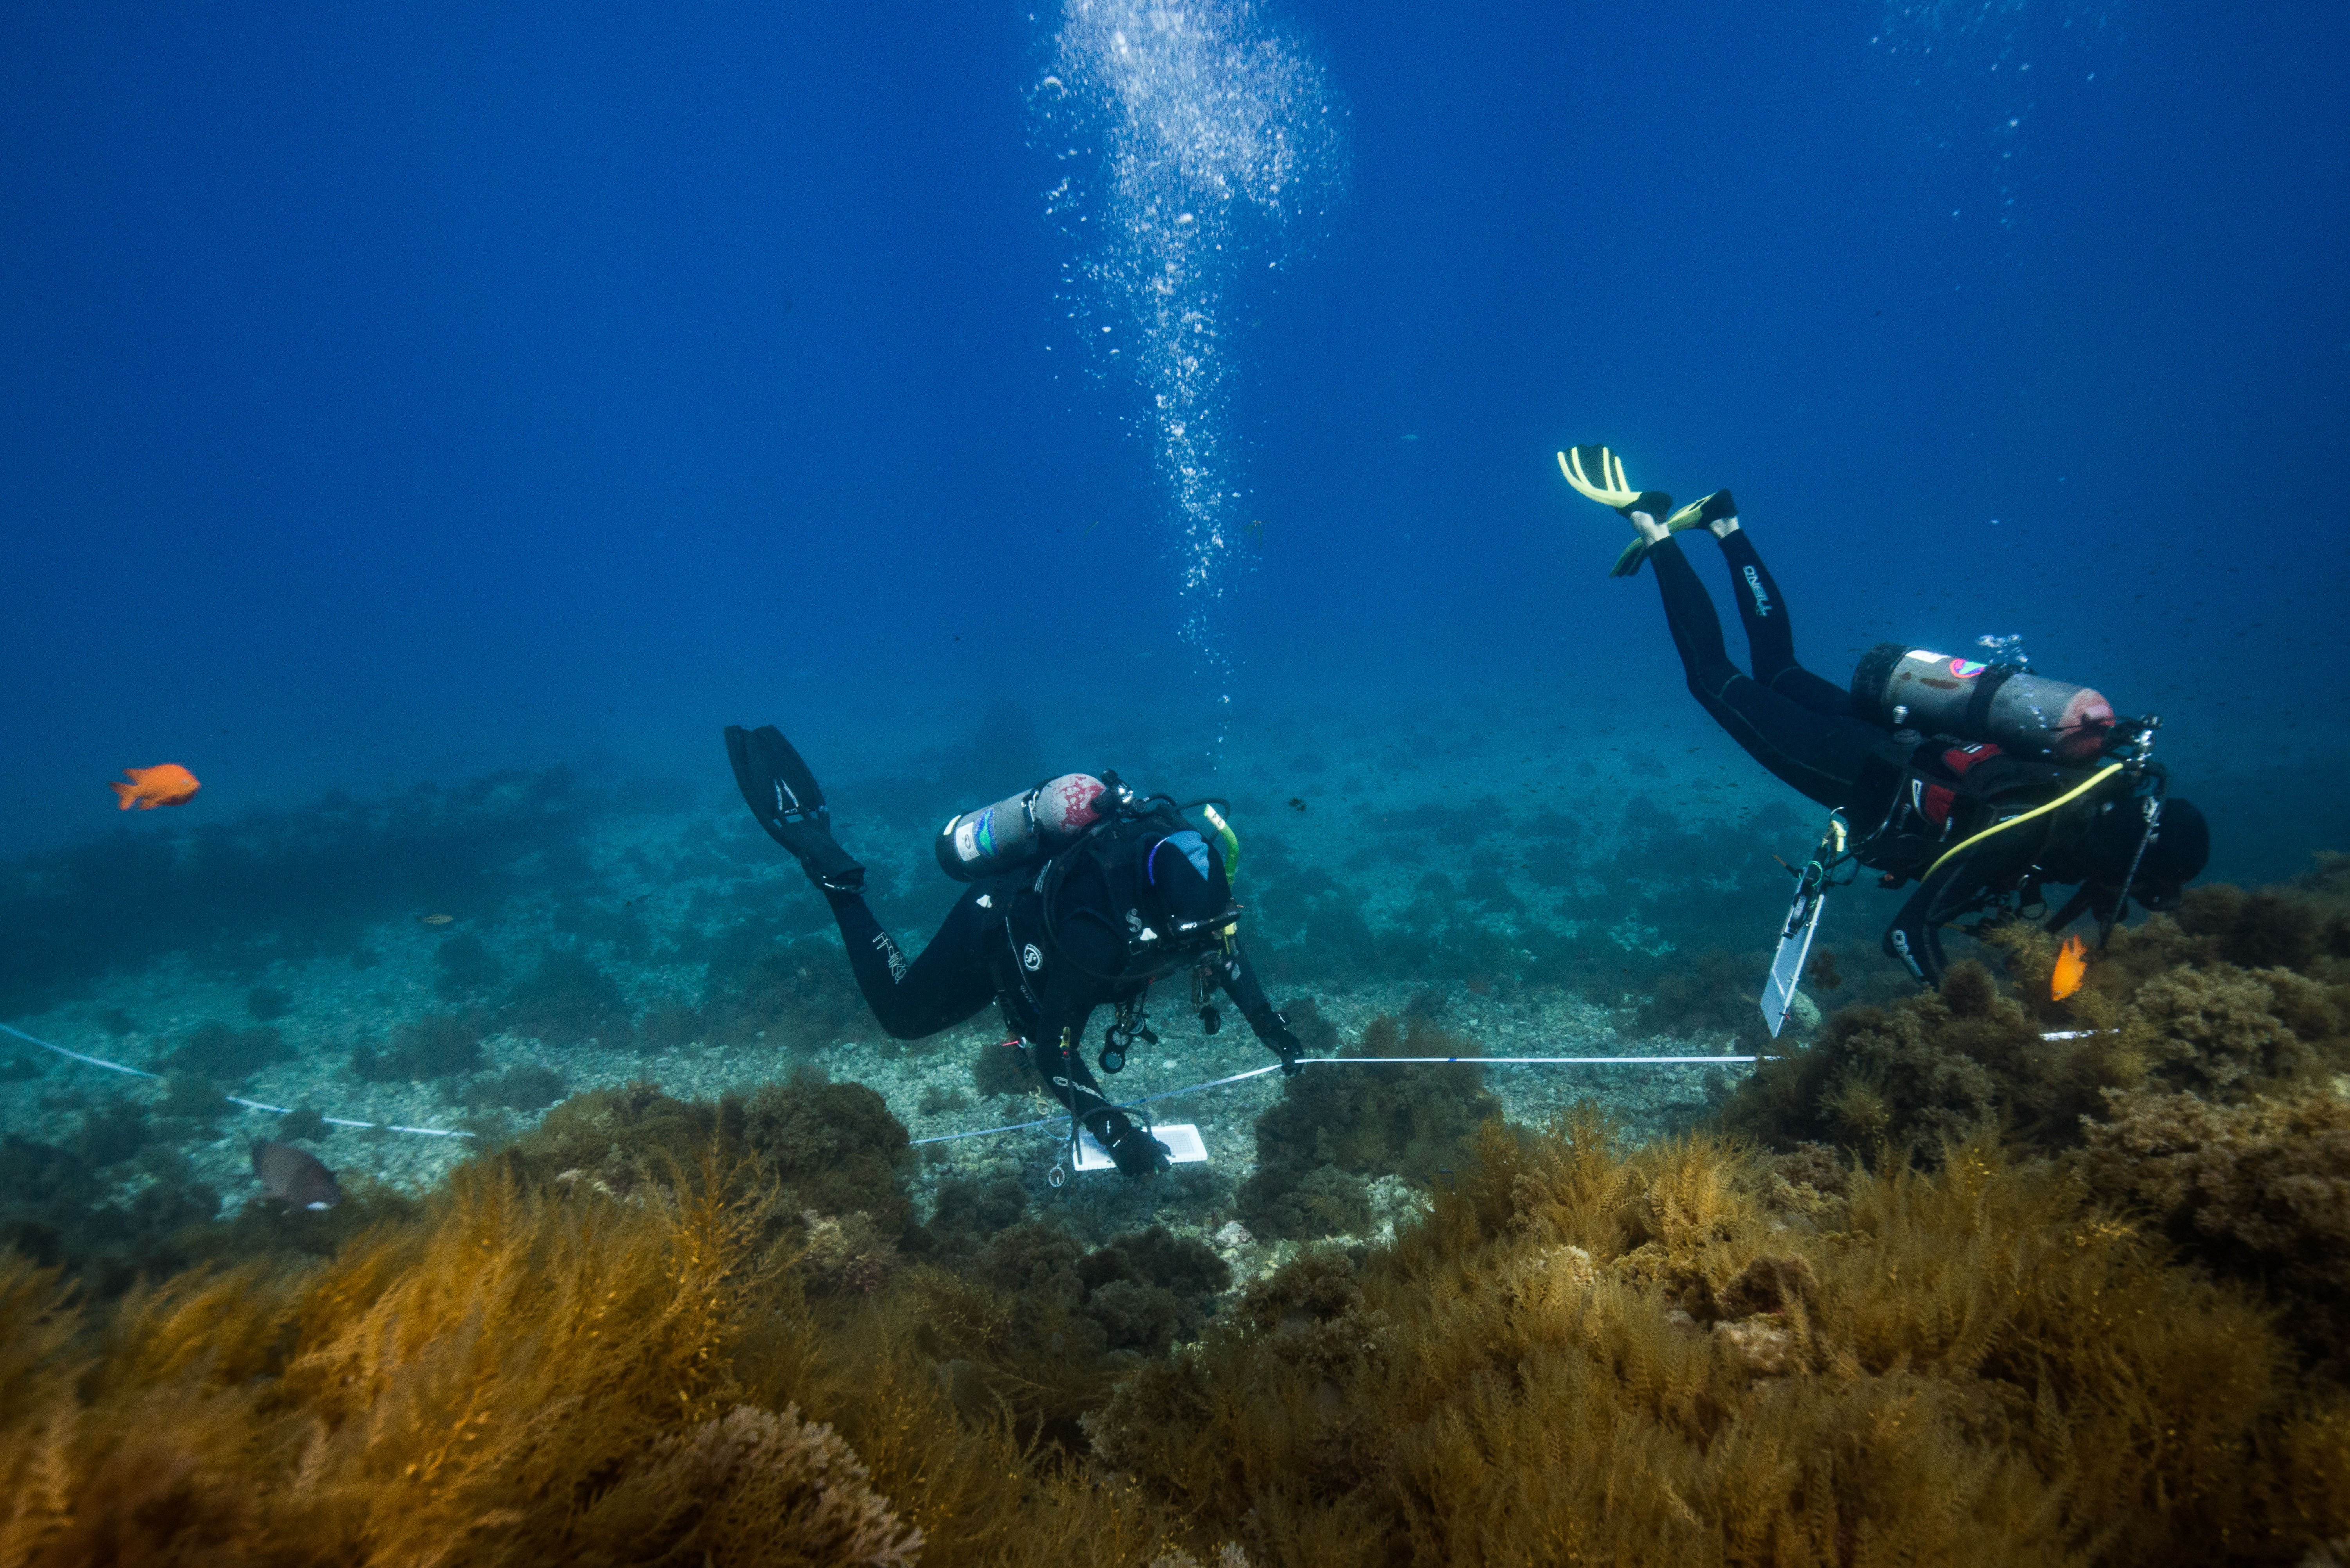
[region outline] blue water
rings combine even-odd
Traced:
[[[11,7],[0,76],[0,484],[8,605],[0,623],[0,857],[192,826],[561,763],[592,778],[675,777],[723,795],[719,726],[770,721],[859,775],[954,746],[990,705],[1013,704],[1078,767],[1119,735],[1184,784],[1260,766],[1278,794],[1302,725],[1366,723],[1369,755],[1408,709],[1488,728],[1548,723],[1512,789],[1659,724],[1723,777],[1747,766],[1688,704],[1648,581],[1606,581],[1622,526],[1559,483],[1553,451],[1602,440],[1683,498],[1730,484],[1792,599],[1805,655],[1834,680],[1868,642],[2024,634],[2037,666],[2166,717],[2165,754],[2218,825],[2214,876],[2274,879],[2348,842],[2324,797],[2348,751],[2335,637],[2350,606],[2336,499],[2350,396],[2345,16],[2334,7],[2106,3],[1365,6],[1208,0],[1182,9],[781,6]],[[187,807],[118,818],[105,779],[171,760],[204,780]],[[1436,763],[1422,794],[1478,793]],[[974,803],[1031,781],[975,775]]]

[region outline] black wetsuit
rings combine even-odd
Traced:
[[[1037,867],[976,882],[958,900],[928,946],[910,963],[856,892],[827,889],[858,983],[881,1027],[895,1039],[920,1038],[962,1022],[994,1000],[1027,1048],[1040,1077],[1129,1174],[1157,1163],[1150,1140],[1105,1098],[1079,1048],[1089,1016],[1096,1008],[1142,997],[1148,980],[1113,981],[1128,959],[1107,877],[1092,863],[1082,863],[1066,878],[1055,898],[1055,929],[1046,932]],[[1244,954],[1236,944],[1208,950],[1213,974],[1258,1037],[1291,1062],[1298,1047],[1283,1017],[1271,1006]]]
[[[1989,826],[2059,797],[2095,772],[2027,761],[1950,737],[1889,732],[1856,715],[1850,694],[1798,664],[1783,597],[1744,530],[1721,540],[1754,665],[1751,678],[1730,660],[1715,607],[1675,537],[1646,552],[1657,573],[1666,616],[1693,696],[1743,748],[1773,774],[1816,803],[1844,811],[1861,863],[1886,874],[1885,886],[1923,878],[1887,929],[1883,947],[1922,981],[1937,984],[1947,967],[1939,935],[1942,926],[2012,890],[2036,898],[2039,885],[2081,882],[2091,875],[2085,845],[2087,825],[2099,812],[2123,808],[2129,787],[2116,778],[2059,810],[1997,836],[1936,868],[1939,857]]]

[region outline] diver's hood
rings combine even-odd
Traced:
[[[1242,914],[1232,899],[1228,875],[1217,848],[1194,830],[1184,828],[1172,834],[1152,833],[1138,839],[1130,865],[1124,918],[1128,960],[1119,978],[1126,981],[1152,980],[1171,972],[1221,945]]]
[[[1137,843],[1136,860],[1142,897],[1139,907],[1159,918],[1170,938],[1179,940],[1207,928],[1219,929],[1238,913],[1232,906],[1229,878],[1220,852],[1196,830],[1186,828],[1175,833],[1146,838]]]

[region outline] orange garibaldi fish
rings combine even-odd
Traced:
[[[2052,976],[2051,1000],[2064,1001],[2080,989],[2086,970],[2087,950],[2083,939],[2076,934],[2067,938],[2056,958]]]
[[[109,786],[119,794],[119,809],[153,810],[159,806],[182,805],[192,797],[201,787],[199,781],[185,768],[173,763],[149,768],[128,768],[123,771],[131,783],[109,782]]]

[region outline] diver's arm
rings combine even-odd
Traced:
[[[1126,959],[1125,943],[1095,920],[1081,916],[1065,921],[1057,929],[1048,976],[1039,998],[1041,1023],[1037,1038],[1032,1042],[1032,1061],[1051,1092],[1106,1148],[1123,1174],[1136,1175],[1164,1168],[1169,1162],[1165,1147],[1137,1127],[1103,1095],[1080,1050],[1084,1029],[1094,1009],[1106,998],[1102,983],[1083,972],[1085,969],[1111,973]]]
[[[1213,963],[1221,984],[1259,1039],[1281,1057],[1284,1076],[1296,1075],[1304,1045],[1290,1029],[1286,1017],[1272,1006],[1243,948],[1235,941]]]
[[[1939,940],[1939,923],[1928,917],[1935,883],[1948,879],[1945,873],[1919,887],[1905,903],[1887,929],[1881,946],[1886,954],[1905,965],[1918,982],[1930,986],[1939,986],[1948,966]]]
[[[2012,887],[2033,862],[2029,853],[2016,854],[1992,844],[1960,856],[1929,874],[1903,905],[1885,934],[1883,951],[1905,965],[1920,983],[1939,986],[1949,965],[1940,940],[1941,928],[1977,909]]]

